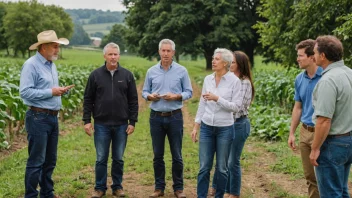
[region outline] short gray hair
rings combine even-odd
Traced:
[[[175,51],[175,44],[172,40],[168,39],[162,39],[159,43],[159,51],[161,49],[161,45],[164,44],[170,44],[172,48],[173,51]]]
[[[226,62],[227,62],[227,69],[229,69],[231,65],[234,58],[232,51],[229,50],[225,48],[218,48],[214,51],[214,55],[218,53],[220,54],[223,61]]]
[[[106,44],[104,48],[103,49],[103,54],[105,55],[107,48],[115,48],[119,51],[117,52],[120,53],[120,49],[118,45],[115,43],[111,42],[107,44]]]

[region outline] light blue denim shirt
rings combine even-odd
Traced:
[[[58,78],[58,73],[56,67],[54,63],[45,59],[38,51],[37,53],[26,61],[23,65],[21,72],[20,82],[20,86],[19,91],[20,91],[20,95],[24,102],[27,106],[31,106],[53,110],[60,110],[61,106],[61,96],[52,96],[52,87],[59,87]]]
[[[189,76],[186,68],[173,61],[170,67],[166,72],[159,63],[155,65],[148,69],[143,88],[142,97],[147,100],[147,96],[152,93],[157,93],[161,95],[169,92],[176,94],[182,94],[182,100],[186,100],[192,97],[192,92],[193,92]],[[163,99],[158,100],[160,101],[154,101],[150,104],[150,108],[155,111],[167,112],[182,108],[183,104],[182,101],[167,101]]]

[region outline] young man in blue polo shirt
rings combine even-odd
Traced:
[[[321,77],[323,69],[316,65],[314,58],[314,49],[315,41],[311,39],[302,41],[296,45],[297,55],[297,61],[301,69],[305,70],[298,75],[297,76],[295,82],[295,96],[294,94],[295,104],[292,113],[292,119],[290,128],[290,132],[288,140],[288,145],[292,150],[296,150],[295,139],[294,133],[300,122],[301,122],[299,147],[301,155],[305,179],[307,180],[308,188],[308,193],[310,198],[319,198],[319,193],[313,165],[310,163],[309,154],[310,156],[312,142],[314,137],[315,127],[312,121],[312,116],[314,111],[312,105],[312,93],[315,86]]]

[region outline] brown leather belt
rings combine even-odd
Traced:
[[[181,112],[181,109],[176,109],[178,110],[174,110],[169,112],[161,112],[152,110],[152,112],[156,113],[155,114],[163,117],[167,117],[177,113]]]
[[[303,123],[302,122],[303,129],[304,127],[307,131],[311,132],[315,132],[315,127],[310,126]]]
[[[42,112],[44,112],[52,115],[57,116],[59,111],[52,110],[35,107],[31,106],[28,108],[33,111]]]
[[[335,138],[347,136],[352,136],[352,131],[350,132],[348,132],[343,134],[329,135],[328,134],[327,138]]]

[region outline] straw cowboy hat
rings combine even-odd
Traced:
[[[38,42],[33,44],[29,47],[29,50],[33,50],[37,49],[38,46],[45,43],[49,43],[53,42],[61,44],[68,45],[69,44],[69,40],[65,38],[60,38],[59,40],[55,32],[56,31],[51,30],[47,30],[42,32],[37,35]]]

